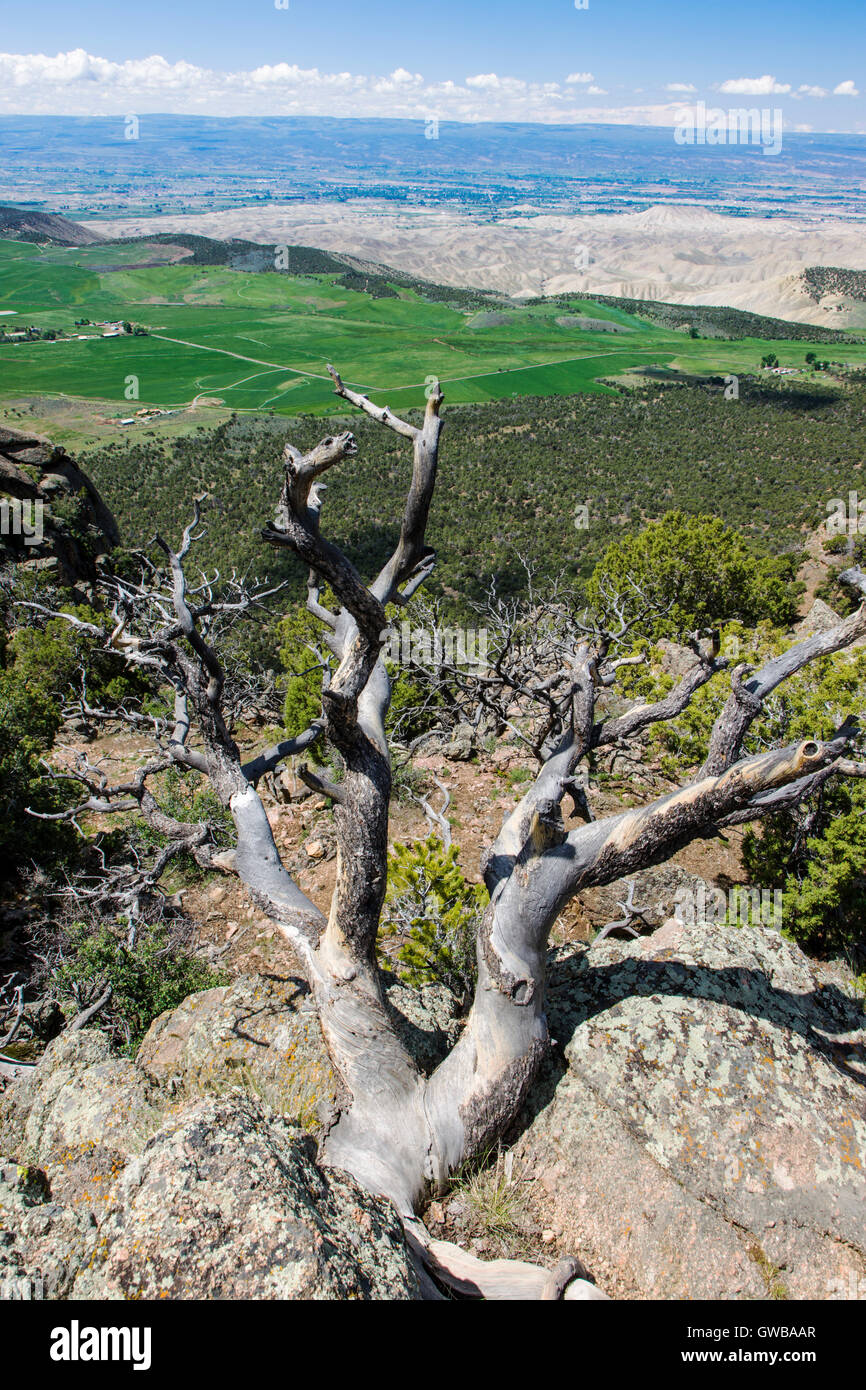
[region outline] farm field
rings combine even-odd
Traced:
[[[342,286],[337,274],[264,273],[180,262],[176,246],[146,241],[65,248],[0,241],[0,325],[7,334],[28,325],[76,337],[0,344],[0,398],[5,402],[27,395],[104,402],[107,411],[124,413],[147,405],[180,411],[200,401],[240,412],[270,410],[280,414],[327,413],[334,408],[326,362],[334,362],[348,384],[406,408],[423,403],[426,378],[437,373],[451,403],[474,403],[523,395],[546,396],[608,391],[602,380],[649,367],[666,367],[697,375],[755,373],[765,352],[774,351],[781,365],[804,369],[809,341],[695,339],[608,306],[575,297],[524,304],[511,300],[476,310],[430,301],[395,280],[390,298]],[[866,344],[842,344],[818,352],[853,365],[866,365]],[[145,336],[102,337],[101,322],[125,319],[148,330]],[[95,325],[75,327],[84,318]]]

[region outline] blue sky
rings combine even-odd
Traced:
[[[635,120],[668,125],[675,105],[699,98],[716,105],[746,104],[779,105],[790,127],[866,132],[866,0],[722,0],[701,6],[692,0],[592,0],[579,11],[572,0],[299,0],[243,0],[150,0],[136,4],[121,0],[40,0],[35,4],[6,4],[0,43],[0,111],[112,114],[128,109],[234,114],[440,115],[446,119]]]

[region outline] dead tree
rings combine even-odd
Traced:
[[[731,694],[713,730],[706,765],[692,782],[645,805],[596,821],[563,808],[569,792],[578,811],[582,759],[684,711],[695,692],[725,667],[711,639],[692,638],[696,662],[669,695],[607,719],[596,714],[598,694],[614,680],[619,661],[616,630],[578,619],[569,633],[561,624],[549,636],[550,673],[535,676],[520,647],[512,672],[502,666],[492,677],[543,709],[543,737],[533,739],[539,771],[485,856],[484,875],[491,899],[477,932],[477,989],[458,1043],[431,1075],[423,1075],[397,1034],[385,1005],[375,945],[385,893],[391,768],[385,730],[390,680],[380,654],[391,605],[403,605],[433,571],[434,555],[424,540],[438,464],[442,396],[437,384],[417,427],[347,388],[331,368],[337,394],[409,442],[414,460],[397,545],[370,584],[322,533],[320,477],[357,452],[351,432],[325,438],[306,455],[287,445],[283,485],[274,520],[262,530],[265,543],[290,549],[309,570],[307,607],[320,620],[333,667],[323,689],[320,715],[308,730],[243,762],[225,714],[227,676],[212,637],[222,609],[210,586],[190,586],[184,570],[199,514],[176,552],[160,539],[165,569],[152,566],[137,584],[115,583],[105,644],[154,669],[175,691],[175,717],[159,730],[160,753],[122,786],[108,787],[84,767],[66,769],[84,782],[88,795],[78,809],[98,812],[133,805],[164,829],[171,852],[182,845],[208,866],[236,876],[292,946],[308,981],[329,1053],[341,1083],[336,1112],[320,1143],[321,1162],[345,1169],[371,1191],[391,1198],[403,1220],[429,1293],[438,1283],[494,1297],[587,1297],[576,1262],[550,1273],[518,1262],[484,1262],[430,1237],[415,1215],[426,1193],[443,1191],[458,1166],[496,1141],[518,1115],[549,1044],[544,998],[548,934],[562,908],[581,890],[613,882],[664,860],[690,841],[796,803],[832,775],[864,775],[866,766],[847,757],[855,729],[847,723],[830,741],[812,739],[743,757],[743,740],[767,693],[815,657],[842,649],[866,633],[866,604],[831,632],[803,640],[757,673],[733,670]],[[303,775],[333,803],[338,852],[335,888],[327,917],[301,890],[282,864],[256,783],[288,756],[325,738],[338,751],[343,772],[338,784]],[[208,828],[162,819],[147,781],[171,763],[204,773],[234,823],[235,844],[219,852],[210,842]],[[320,601],[325,582],[341,605],[333,612]]]

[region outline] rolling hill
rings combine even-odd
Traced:
[[[173,234],[68,247],[0,240],[0,360],[4,401],[33,396],[91,400],[105,414],[127,416],[146,406],[178,413],[203,402],[239,411],[272,410],[283,414],[330,413],[333,393],[325,364],[335,362],[348,383],[406,408],[422,403],[428,378],[438,374],[452,403],[608,391],[610,378],[661,367],[692,376],[757,372],[769,347],[790,370],[804,371],[808,343],[837,344],[833,357],[848,369],[866,365],[866,344],[847,335],[709,308],[693,311],[568,293],[529,302],[467,288],[456,290],[353,257],[304,246],[267,247],[245,241],[214,242],[194,235]],[[109,327],[121,320],[141,330],[136,337]],[[698,313],[702,336],[689,334]]]
[[[9,206],[0,206],[0,237],[59,246],[83,246],[101,241],[102,237],[89,229],[62,216]]]

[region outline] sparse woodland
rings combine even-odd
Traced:
[[[380,655],[387,626],[433,579],[439,562],[427,530],[436,489],[452,489],[438,385],[431,388],[423,420],[409,421],[347,388],[332,368],[337,396],[388,436],[393,449],[375,487],[401,499],[402,515],[395,544],[370,574],[368,546],[354,560],[333,538],[324,479],[354,473],[358,444],[349,429],[300,447],[287,443],[281,475],[267,476],[271,507],[254,518],[264,573],[270,546],[306,576],[308,615],[317,627],[322,687],[313,719],[245,760],[232,734],[233,719],[263,693],[231,662],[239,625],[281,598],[276,585],[207,577],[197,556],[210,515],[199,501],[178,545],[166,526],[148,550],[126,555],[119,573],[104,574],[89,612],[57,611],[49,621],[67,625],[93,648],[172,693],[171,717],[141,700],[88,708],[94,720],[120,717],[153,742],[153,757],[116,783],[83,755],[48,774],[63,783],[65,803],[39,814],[60,824],[118,813],[140,817],[160,838],[151,855],[118,869],[107,862],[105,891],[133,925],[142,902],[177,856],[187,854],[202,868],[238,878],[293,949],[309,987],[341,1091],[324,1121],[319,1162],[351,1173],[368,1191],[390,1197],[402,1219],[425,1290],[550,1299],[600,1297],[577,1259],[563,1259],[553,1272],[523,1262],[483,1260],[428,1233],[417,1214],[428,1193],[443,1191],[461,1165],[496,1142],[518,1115],[549,1044],[545,1005],[548,933],[573,896],[664,861],[686,844],[730,827],[792,814],[804,803],[865,776],[854,709],[833,728],[749,742],[778,691],[866,635],[866,577],[854,566],[844,579],[859,605],[835,626],[772,653],[757,669],[729,658],[711,626],[678,635],[694,657],[685,674],[662,692],[640,695],[641,656],[634,643],[650,619],[675,620],[676,601],[623,571],[598,578],[589,603],[552,584],[519,599],[494,599],[486,612],[495,646],[486,670],[447,673],[466,712],[482,712],[492,729],[519,731],[536,772],[484,856],[484,880],[490,901],[479,917],[475,944],[477,979],[459,1039],[445,1060],[425,1076],[410,1056],[385,1006],[377,947],[387,886],[388,821],[393,779],[387,732],[392,681]],[[593,819],[586,796],[587,766],[602,752],[681,721],[717,677],[727,694],[698,731],[706,739],[699,765],[676,790],[602,819]],[[301,776],[331,803],[337,844],[336,885],[327,915],[304,894],[284,866],[257,786],[289,757],[328,748],[334,778],[305,766]],[[166,811],[153,786],[172,769],[200,774],[209,789],[189,817]],[[528,525],[538,544],[557,546],[547,495],[550,475],[542,467],[535,476]],[[520,433],[479,444],[485,466],[519,469]],[[451,585],[474,567],[475,523],[452,542],[463,551],[462,570],[446,559]],[[593,490],[578,463],[567,472],[567,489],[575,502]],[[623,712],[605,714],[602,698],[612,689],[633,697]],[[623,424],[640,429],[641,399],[618,407]],[[356,496],[358,530],[377,524],[376,509]],[[470,520],[486,505],[477,495],[458,504]],[[648,488],[665,475],[665,463],[646,462]],[[830,401],[840,431],[856,429],[854,421]],[[242,509],[258,504],[239,479],[235,486]],[[501,407],[503,425],[526,404]],[[777,567],[777,597],[787,574]]]
[[[825,521],[830,498],[845,498],[856,483],[866,448],[866,392],[854,376],[843,388],[821,384],[795,387],[742,380],[739,401],[725,401],[723,385],[643,386],[616,396],[529,397],[448,408],[448,468],[433,499],[427,537],[439,556],[426,590],[445,599],[450,612],[467,621],[468,600],[482,601],[494,577],[500,594],[518,594],[526,583],[520,555],[549,577],[587,578],[609,544],[631,530],[672,510],[715,515],[765,552],[790,579],[805,535]],[[208,493],[201,507],[207,531],[197,550],[197,566],[289,578],[294,598],[302,599],[303,583],[290,554],[263,555],[255,519],[269,509],[273,474],[286,440],[309,450],[322,433],[354,428],[360,449],[355,466],[328,479],[329,534],[367,574],[381,569],[394,543],[393,505],[402,470],[400,441],[365,417],[354,423],[344,411],[326,419],[240,418],[173,440],[126,441],[86,452],[81,460],[117,518],[126,545],[144,545],[156,530],[175,535],[186,520],[190,493]],[[575,526],[577,505],[588,506],[588,527]]]

